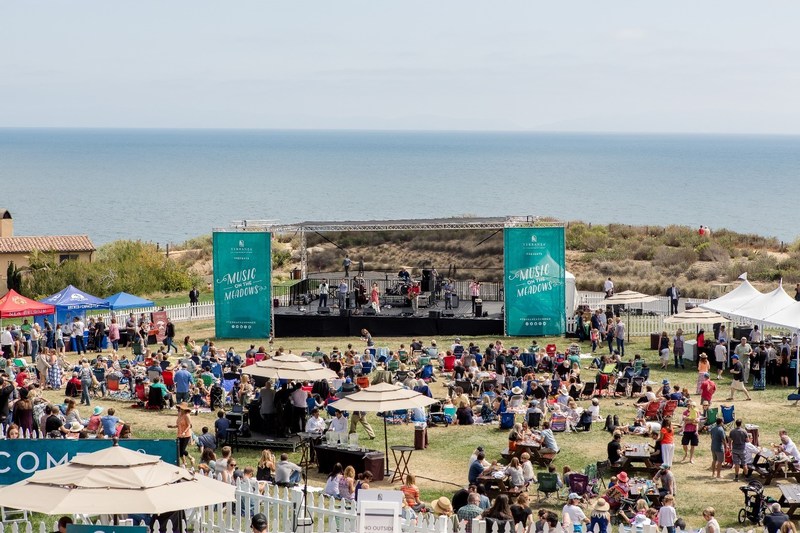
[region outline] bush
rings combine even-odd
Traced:
[[[730,253],[723,247],[715,242],[709,241],[705,241],[696,246],[694,250],[697,254],[700,261],[708,261],[723,262],[730,259]]]
[[[697,261],[697,255],[693,249],[687,248],[671,248],[667,246],[660,246],[655,252],[652,262],[657,266],[666,269],[672,273],[677,269],[678,273],[687,270],[693,263]]]

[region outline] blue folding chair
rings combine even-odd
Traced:
[[[721,413],[723,421],[723,425],[726,427],[730,426],[734,423],[736,418],[735,415],[735,406],[733,405],[729,406],[721,405]]]
[[[509,413],[505,412],[500,414],[500,422],[499,429],[509,429],[513,428],[515,421],[514,413]]]

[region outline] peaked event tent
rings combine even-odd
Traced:
[[[159,456],[148,455],[117,446],[113,446],[90,454],[76,456],[69,463],[38,471],[25,480],[0,488],[0,506],[26,510],[51,515],[74,514],[155,514],[234,501],[235,497],[234,486],[193,473],[181,467],[163,462]]]
[[[103,299],[84,292],[69,284],[66,288],[59,292],[45,298],[41,302],[55,306],[60,311],[99,309],[105,309],[109,308],[109,302]]]
[[[150,307],[154,305],[152,301],[124,292],[120,292],[110,296],[106,299],[109,304],[110,309],[115,310],[145,307]]]
[[[0,318],[24,317],[28,316],[51,315],[55,313],[55,308],[53,305],[45,304],[32,300],[21,295],[12,289],[0,299]]]
[[[730,292],[718,298],[706,303],[700,305],[699,307],[725,314],[733,314],[735,310],[741,307],[756,298],[764,295],[752,286],[745,278],[742,283]]]

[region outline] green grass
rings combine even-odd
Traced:
[[[500,453],[507,445],[507,432],[490,426],[457,426],[429,428],[429,449],[413,452],[410,464],[411,470],[417,477],[423,500],[431,501],[443,495],[450,497],[466,480],[469,456],[479,444],[485,447],[488,459],[500,459]],[[691,528],[702,526],[701,510],[708,505],[716,506],[721,527],[737,527],[736,515],[743,502],[731,470],[723,472],[723,481],[713,481],[708,470],[710,463],[709,439],[703,434],[695,458],[695,464],[674,464],[678,482],[677,510]],[[745,422],[759,424],[762,445],[777,441],[777,430],[785,426],[798,439],[797,411],[785,400],[790,389],[771,388],[762,392],[752,392],[753,402],[736,401],[736,412]],[[566,464],[580,472],[589,463],[606,459],[605,449],[610,436],[596,423],[590,433],[561,433],[556,436],[561,449],[555,464],[560,472]],[[174,430],[167,430],[165,425],[174,423],[174,413],[140,412],[120,403],[116,405],[122,419],[135,417],[133,434],[137,438],[174,438]],[[651,380],[659,383],[665,378],[694,392],[696,372],[692,370],[658,370],[656,352],[649,350],[649,339],[633,339],[626,349],[627,354],[642,353],[651,368]],[[353,343],[355,350],[363,350],[364,344],[356,338],[276,339],[274,346],[282,345],[296,353],[319,345],[325,351]],[[601,415],[617,414],[623,422],[631,421],[636,410],[632,399],[603,399],[601,403]],[[414,425],[388,426],[388,445],[413,445]],[[191,324],[179,324],[179,335],[190,335],[197,340],[213,337],[213,322],[196,322]],[[368,418],[377,435],[375,441],[369,441],[365,431],[359,426],[360,442],[383,451],[383,423],[371,413]],[[250,343],[263,344],[265,339],[228,339],[219,342],[220,346],[233,346],[238,350],[245,351]],[[241,465],[255,465],[261,450],[242,450],[234,454]],[[196,432],[204,425],[212,426],[214,417],[210,414],[193,417]],[[394,348],[411,339],[376,339],[376,345]],[[727,397],[730,380],[726,378],[720,384],[715,398],[716,403]],[[483,348],[495,337],[461,337],[463,342],[475,342]],[[445,381],[440,379],[433,387],[434,397],[444,398],[446,394]],[[540,346],[554,341],[562,350],[568,343],[564,338],[537,339]],[[530,339],[503,339],[506,346],[528,346]],[[310,474],[310,484],[320,486],[324,484],[324,477],[314,470]],[[559,511],[564,502],[551,499],[542,506]],[[777,486],[766,487],[766,495],[778,498]],[[582,370],[588,380],[594,378],[594,371]],[[642,437],[625,437],[629,442],[642,442]],[[374,485],[383,488],[391,487],[387,480]],[[449,344],[450,339],[438,339],[440,345]],[[682,452],[679,448],[676,452],[676,461],[680,460]],[[300,461],[299,453],[294,453],[290,459]],[[51,400],[60,400],[59,396],[48,393]],[[108,407],[110,402],[100,404]],[[534,496],[534,507],[538,507]]]

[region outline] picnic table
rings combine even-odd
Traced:
[[[782,508],[786,508],[786,513],[790,519],[793,519],[797,510],[800,509],[800,484],[780,484],[779,488],[781,492],[781,496],[778,501]]]
[[[656,508],[661,508],[661,495],[651,480],[635,480],[629,484],[629,496],[633,499],[645,498],[650,502],[650,506]]]
[[[511,452],[507,448],[502,455],[505,460],[510,462],[510,460],[514,457],[520,458],[523,453],[527,452],[530,456],[531,462],[545,468],[554,460],[555,456],[554,454],[541,454],[541,443],[534,441],[521,441],[516,443],[515,451]]]
[[[754,456],[753,463],[753,472],[763,478],[763,485],[770,485],[774,479],[793,477],[800,484],[800,469],[796,463],[791,462],[790,458],[785,456],[779,456],[769,449],[762,449]]]
[[[652,462],[650,454],[651,453],[649,444],[645,443],[626,445],[623,451],[621,461],[616,465],[612,465],[612,469],[616,474],[621,471],[632,472],[645,472],[650,475],[654,475],[659,470],[659,466]]]
[[[501,494],[507,494],[510,492],[510,488],[506,483],[509,477],[505,474],[504,469],[496,469],[488,468],[477,478],[477,482],[485,486],[486,494],[492,500]]]

